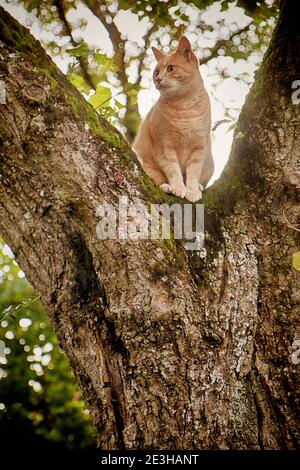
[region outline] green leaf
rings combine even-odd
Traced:
[[[292,263],[293,267],[296,271],[300,272],[300,251],[296,252],[292,255]]]
[[[100,65],[106,65],[107,62],[112,60],[107,56],[108,55],[99,52],[95,52],[93,56],[96,62]]]
[[[91,89],[91,88],[86,82],[83,78],[83,77],[74,73],[70,74],[69,73],[68,77],[72,84],[82,93],[88,94]]]
[[[115,100],[114,103],[118,109],[124,109],[125,107],[124,105],[117,100]]]
[[[119,0],[119,9],[125,10],[130,8],[130,5],[128,1],[126,0]]]
[[[132,105],[136,105],[137,103],[138,96],[138,92],[136,88],[131,88],[127,90],[130,100],[130,104]]]
[[[107,56],[106,54],[99,52],[99,50],[96,50],[93,54],[93,58],[95,61],[100,67],[101,73],[104,74],[109,71],[114,72],[118,71],[118,67],[117,67],[113,58]]]
[[[102,86],[98,86],[95,93],[92,95],[89,101],[95,109],[101,108],[100,107],[105,104],[108,105],[110,99],[112,95],[110,88]]]
[[[223,11],[227,10],[229,5],[227,4],[229,3],[228,0],[224,0],[222,3],[221,8],[222,13]]]
[[[87,56],[89,49],[88,45],[85,43],[83,43],[78,46],[74,48],[70,49],[66,49],[66,52],[70,55],[76,57],[80,57]]]

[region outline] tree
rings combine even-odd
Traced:
[[[120,194],[133,201],[178,203],[176,198],[162,194],[136,166],[135,157],[121,135],[96,113],[51,61],[38,42],[5,11],[1,9],[1,69],[7,100],[0,108],[1,150],[0,229],[6,241],[12,248],[22,269],[40,296],[62,347],[68,356],[82,391],[89,405],[101,448],[209,449],[214,448],[249,449],[291,449],[299,445],[299,426],[296,414],[299,387],[294,347],[299,334],[299,272],[292,265],[299,235],[297,202],[299,183],[299,107],[293,90],[300,71],[300,50],[296,2],[282,0],[279,20],[263,62],[239,119],[230,159],[220,179],[206,191],[204,198],[206,235],[205,250],[187,251],[179,240],[100,240],[96,235],[96,208],[103,202],[118,206]]]
[[[266,47],[272,31],[274,18],[277,14],[277,6],[263,2],[258,6],[256,2],[239,0],[238,4],[244,11],[248,18],[247,24],[241,28],[234,19],[230,21],[223,18],[216,20],[214,24],[204,21],[200,13],[213,4],[216,0],[195,0],[191,2],[148,0],[133,1],[129,0],[71,0],[18,0],[37,21],[37,17],[47,32],[47,42],[44,38],[45,49],[55,58],[69,56],[69,64],[68,77],[77,88],[88,96],[92,105],[107,119],[124,130],[127,140],[132,143],[140,120],[138,105],[138,96],[143,87],[143,82],[150,75],[149,62],[150,43],[154,41],[156,45],[169,51],[171,39],[178,40],[185,30],[198,36],[200,43],[195,45],[201,64],[205,64],[223,54],[236,60],[248,58],[253,53],[262,54],[262,48]],[[71,14],[83,7],[98,20],[98,27],[106,30],[113,49],[113,57],[109,57],[105,52],[84,40],[85,19],[75,21]],[[117,13],[121,10],[129,10],[136,15],[137,19],[145,24],[145,31],[140,43],[129,39],[121,30],[117,20]],[[227,0],[219,3],[225,12],[234,2]],[[220,67],[220,75],[226,77],[228,73]],[[201,21],[193,21],[194,16],[201,16]],[[241,73],[238,79],[248,81]],[[205,42],[213,45],[203,48]]]

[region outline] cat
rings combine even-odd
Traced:
[[[177,49],[168,56],[156,48],[152,47],[157,63],[153,75],[153,79],[156,87],[160,93],[160,97],[145,118],[133,143],[133,148],[144,170],[162,190],[193,202],[198,201],[202,196],[202,191],[206,186],[214,171],[214,164],[211,149],[211,114],[210,101],[202,80],[196,56],[188,39],[184,35],[179,41]]]

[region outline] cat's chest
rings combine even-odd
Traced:
[[[165,137],[169,138],[176,142],[190,146],[206,135],[209,130],[209,125],[208,118],[202,115],[185,116],[183,114],[180,116],[175,116],[177,118],[169,119],[167,125],[168,131]]]
[[[192,102],[187,106],[182,107],[178,105],[170,104],[164,104],[158,103],[153,109],[151,117],[151,122],[153,141],[159,146],[166,148],[181,149],[181,152],[188,153],[204,141],[206,141],[209,133],[211,124],[210,115],[210,107],[208,99],[204,99],[200,102]]]

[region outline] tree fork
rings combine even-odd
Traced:
[[[291,102],[291,82],[299,77],[299,38],[295,1],[282,1],[281,14],[268,51],[240,116],[229,161],[220,179],[207,191],[204,198],[206,231],[205,251],[188,253],[180,242],[156,240],[99,240],[96,235],[96,207],[105,201],[117,207],[119,195],[125,195],[133,202],[173,202],[178,200],[160,193],[143,173],[134,170],[134,156],[121,135],[97,115],[51,61],[38,42],[4,10],[0,9],[0,70],[7,97],[6,104],[0,105],[0,195],[0,230],[44,304],[61,345],[68,356],[83,393],[89,404],[100,447],[106,449],[136,448],[143,449],[292,449],[299,445],[299,421],[297,417],[299,378],[297,367],[291,360],[293,340],[300,337],[299,318],[299,273],[292,269],[291,256],[296,250],[300,235],[285,222],[283,212],[294,225],[299,212],[296,182],[300,147],[299,107]]]

